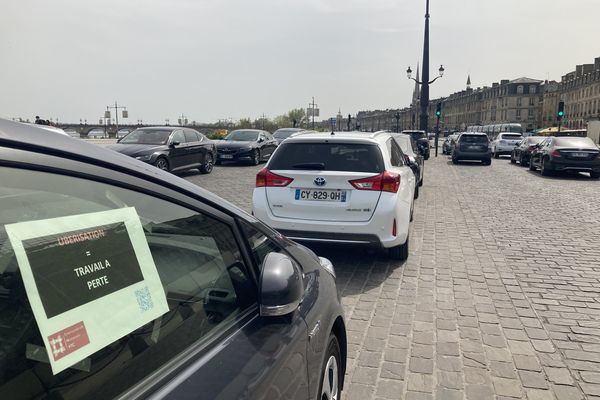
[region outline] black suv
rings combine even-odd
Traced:
[[[491,153],[489,147],[489,140],[486,134],[473,132],[471,133],[462,133],[457,139],[452,151],[452,163],[457,165],[460,160],[480,160],[485,165],[491,165]]]
[[[428,160],[430,156],[430,148],[429,141],[425,132],[420,130],[405,130],[400,133],[410,135],[417,144],[419,151],[425,160]]]

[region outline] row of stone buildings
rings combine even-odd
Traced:
[[[466,89],[443,98],[431,99],[428,113],[430,120],[429,125],[432,132],[436,124],[435,111],[437,103],[442,102],[443,110],[440,125],[442,130],[461,131],[472,125],[482,125],[508,123],[521,123],[524,129],[528,131],[557,125],[556,115],[559,101],[565,101],[565,114],[562,125],[571,128],[586,128],[588,121],[600,119],[600,56],[591,64],[577,65],[575,70],[563,76],[560,82],[539,80],[528,78],[520,78],[512,80],[502,80],[489,86],[472,88],[469,76]],[[411,106],[400,109],[392,109],[358,112],[354,122],[363,131],[419,129],[419,86],[415,85]]]

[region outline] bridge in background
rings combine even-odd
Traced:
[[[95,130],[104,132],[109,137],[113,138],[117,136],[117,128],[114,124],[110,125],[96,124],[70,123],[60,123],[56,126],[66,131],[73,131],[78,133],[82,137],[88,137],[89,133]],[[185,127],[197,130],[205,134],[209,135],[218,130],[225,129],[232,129],[232,126],[218,125],[207,125],[189,124],[184,126]],[[182,127],[178,125],[143,124],[124,124],[118,126],[118,132],[130,132],[138,128],[157,126],[167,126],[171,128]]]

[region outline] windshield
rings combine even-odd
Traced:
[[[504,134],[499,138],[502,140],[518,140],[522,139],[522,136],[518,134]]]
[[[162,145],[167,144],[171,131],[172,130],[160,129],[139,129],[132,132],[123,138],[120,142],[122,144],[135,144],[158,145]]]
[[[290,129],[281,129],[279,130],[278,130],[273,134],[274,138],[279,139],[285,139],[292,135],[294,133],[299,132],[302,130]]]
[[[463,143],[486,143],[489,141],[488,140],[487,136],[483,135],[462,135],[460,138],[460,142]]]
[[[597,147],[591,139],[587,137],[557,137],[555,140],[555,145],[563,147],[581,147],[592,148],[597,149]]]
[[[368,144],[324,143],[291,143],[284,141],[280,146],[269,163],[269,170],[317,170],[363,172],[381,173],[385,168],[380,151],[376,145]]]
[[[225,137],[224,140],[231,141],[249,141],[247,142],[257,141],[258,137],[258,132],[252,131],[241,130],[237,130],[232,132]]]

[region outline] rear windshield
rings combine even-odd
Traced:
[[[583,147],[590,147],[596,149],[598,148],[590,138],[586,137],[582,138],[583,137],[556,137],[555,142],[556,146],[563,146],[568,147],[566,146]]]
[[[383,159],[380,150],[376,145],[368,144],[322,143],[289,143],[283,142],[273,156],[269,164],[269,170],[316,170],[381,173],[385,170]]]
[[[460,142],[469,143],[486,143],[489,141],[488,140],[487,136],[483,135],[461,135],[460,138]]]
[[[501,137],[501,139],[509,140],[522,139],[522,136],[518,134],[503,134]]]

